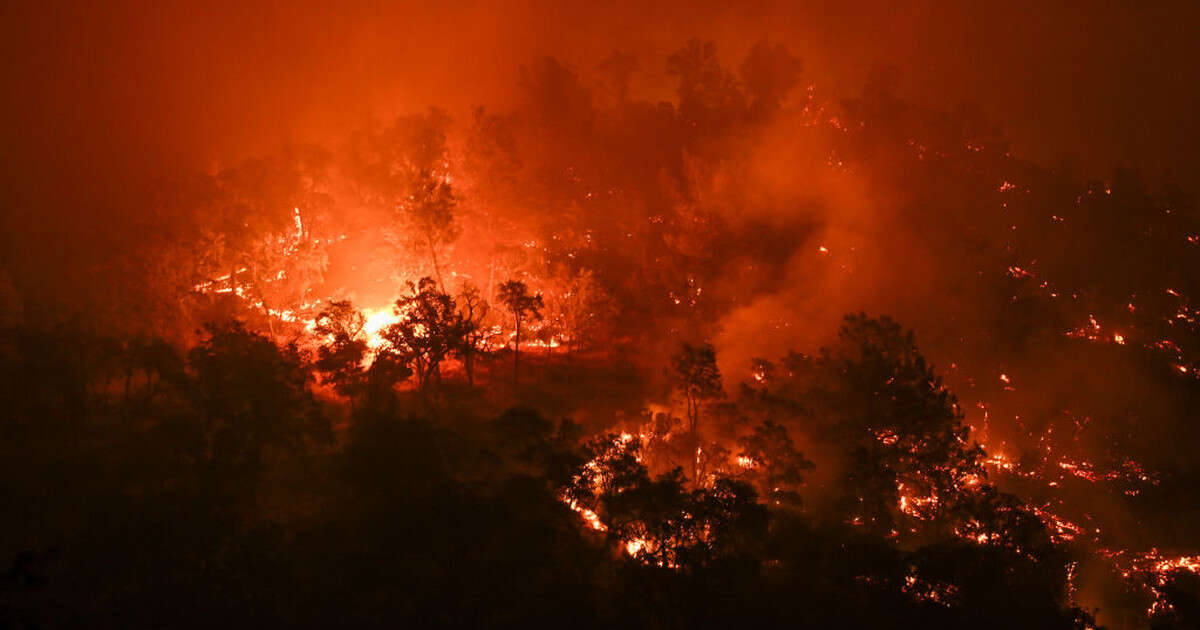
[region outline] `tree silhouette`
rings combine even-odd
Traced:
[[[752,48],[740,66],[740,76],[745,90],[750,99],[750,108],[760,115],[770,113],[778,110],[789,93],[800,80],[803,65],[799,59],[791,55],[786,46],[759,40]]]
[[[360,392],[364,375],[363,364],[368,348],[363,331],[366,323],[364,315],[348,301],[331,301],[315,318],[314,332],[326,338],[327,342],[318,347],[318,356],[315,366],[334,387],[339,394],[352,398]]]
[[[723,396],[721,373],[717,365],[715,349],[709,344],[694,345],[687,343],[682,343],[678,352],[671,357],[671,376],[677,390],[683,394],[686,404],[686,411],[689,431],[693,444],[693,481],[699,484],[699,454],[695,452],[700,443],[699,426],[702,406],[707,402]]]
[[[124,399],[127,404],[131,401],[135,372],[144,375],[145,381],[142,398],[147,401],[158,393],[161,385],[164,381],[178,386],[187,380],[184,361],[178,349],[174,346],[161,339],[138,336],[125,342],[123,350],[125,366]]]
[[[440,287],[442,280],[439,250],[454,241],[459,236],[454,211],[457,201],[449,178],[446,142],[447,114],[433,108],[427,114],[398,117],[389,127],[364,131],[353,137],[349,147],[348,168],[357,184],[356,190],[365,202],[380,209],[390,222],[384,229],[387,237],[397,249],[425,249],[429,255],[435,277]]]
[[[637,438],[622,439],[614,435],[603,435],[592,441],[586,450],[590,464],[569,484],[566,493],[576,504],[594,510],[606,525],[610,541],[641,562],[654,566],[694,571],[718,561],[740,556],[755,556],[766,532],[768,514],[750,485],[718,475],[710,487],[687,489],[682,470],[677,468],[653,479],[639,459],[640,442]]]
[[[394,310],[401,320],[383,329],[382,336],[393,350],[413,365],[419,388],[424,389],[434,380],[440,378],[440,364],[452,350],[461,347],[465,331],[464,325],[455,308],[454,301],[450,295],[440,290],[438,284],[433,278],[424,277],[416,284],[408,283],[409,294],[397,299]]]
[[[514,344],[514,383],[519,383],[519,361],[522,323],[528,318],[541,319],[541,310],[545,304],[541,294],[530,294],[528,287],[524,282],[517,280],[510,280],[500,284],[499,298],[513,316],[515,329]]]
[[[670,56],[667,62],[668,73],[678,78],[679,113],[685,121],[703,128],[723,127],[737,120],[745,112],[745,100],[734,76],[722,66],[716,52],[715,43],[691,38],[683,48]]]
[[[295,347],[279,348],[266,337],[246,330],[240,323],[235,322],[223,327],[209,325],[207,338],[189,354],[189,364],[195,375],[194,396],[199,409],[205,414],[211,433],[213,462],[230,470],[256,473],[261,469],[265,453],[272,448],[298,449],[305,438],[330,439],[329,427],[307,387],[310,377]]]
[[[800,501],[798,490],[804,479],[803,475],[814,468],[814,464],[797,451],[783,426],[768,420],[757,426],[751,434],[739,438],[741,465],[747,469],[743,477],[755,486],[761,496],[774,506],[799,507]]]
[[[564,342],[568,358],[575,352],[581,350],[588,341],[603,337],[603,333],[611,331],[606,327],[611,320],[613,305],[610,297],[599,284],[593,271],[588,270],[577,273],[560,283],[550,304],[551,314],[547,318],[556,322]]]
[[[453,351],[462,360],[469,386],[475,386],[475,361],[484,350],[484,343],[489,335],[483,324],[491,309],[477,287],[466,282],[455,299],[458,322],[458,335]]]
[[[913,528],[897,526],[899,520],[933,523],[942,519],[959,498],[969,479],[982,476],[980,448],[967,442],[967,433],[957,401],[917,348],[913,334],[888,317],[871,318],[863,314],[847,315],[835,345],[812,357],[792,353],[752,398],[772,413],[801,420],[847,460],[841,488],[843,510],[880,535]]]
[[[897,507],[901,484],[908,495],[935,499],[914,510],[923,518],[935,518],[956,501],[967,477],[982,474],[980,449],[965,442],[968,429],[962,423],[962,414],[955,399],[917,349],[913,333],[886,317],[875,319],[860,314],[847,316],[835,351],[827,357],[833,375],[841,381],[843,407],[836,431],[854,459],[848,481],[866,501],[864,508],[881,518],[881,524],[892,519],[882,516]],[[895,493],[881,492],[881,486],[896,487]]]
[[[410,197],[401,203],[402,212],[415,233],[420,234],[430,255],[435,275],[439,286],[443,285],[438,252],[440,248],[454,241],[458,234],[458,229],[454,220],[454,208],[457,202],[447,177],[430,171],[422,170],[415,174]]]
[[[389,403],[390,395],[397,384],[411,377],[415,373],[410,366],[409,359],[392,348],[385,345],[374,352],[370,365],[366,370],[364,376],[364,395],[367,402],[374,404],[378,403],[385,404]]]

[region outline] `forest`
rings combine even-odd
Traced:
[[[1107,175],[1045,165],[1014,153],[1003,127],[975,108],[936,108],[898,96],[896,68],[879,64],[853,97],[824,92],[789,45],[763,38],[736,55],[696,37],[653,59],[615,51],[593,67],[545,55],[520,64],[514,102],[419,110],[372,120],[320,143],[302,142],[118,189],[110,210],[57,219],[8,211],[0,273],[0,624],[4,627],[545,627],[1200,628],[1200,470],[1194,457],[1200,385],[1199,218],[1191,191],[1119,169]],[[650,66],[669,80],[665,95],[647,94],[637,75]]]

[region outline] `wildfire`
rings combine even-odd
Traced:
[[[601,459],[606,455],[602,453],[584,463],[576,479],[584,481],[595,492],[600,493],[606,481],[604,468]],[[581,505],[574,499],[564,494],[560,498],[572,511],[576,512],[590,529],[599,532],[608,532],[609,528],[595,511]],[[644,428],[638,435],[625,431],[615,436],[611,444],[619,450],[629,449],[636,438],[644,440],[650,436]],[[638,553],[646,548],[648,543],[644,538],[634,537],[623,541],[621,545],[622,550],[632,557],[637,557]],[[633,453],[635,460],[639,462],[643,459],[640,446]]]
[[[900,481],[897,485],[897,491],[900,495],[898,502],[899,511],[913,518],[923,520],[929,518],[937,509],[939,501],[938,495],[919,496],[909,493],[907,485]]]
[[[1067,542],[1075,540],[1076,537],[1084,534],[1086,530],[1082,527],[1049,511],[1046,506],[1032,508],[1032,511],[1049,527],[1052,539],[1056,542]]]
[[[574,511],[580,515],[588,526],[595,531],[604,532],[608,530],[607,526],[603,523],[595,512],[589,509],[578,505],[575,500],[564,497],[563,499],[570,509]]]
[[[1136,580],[1150,597],[1151,601],[1146,610],[1147,618],[1170,612],[1174,609],[1166,598],[1166,590],[1174,575],[1182,572],[1200,575],[1200,555],[1165,556],[1156,548],[1152,548],[1148,551],[1139,553],[1131,553],[1124,551],[1101,550],[1101,555],[1112,561],[1122,576],[1128,580]]]
[[[1028,256],[1014,256],[994,269],[1024,290],[1048,298],[1071,297],[1079,308],[1095,308],[1097,312],[1075,311],[1072,322],[1087,320],[1062,334],[1071,339],[1130,347],[1125,353],[1141,347],[1165,355],[1172,370],[1184,375],[1200,377],[1200,372],[1175,341],[1159,334],[1143,320],[1158,307],[1139,301],[1151,293],[1122,295],[1119,301],[1132,300],[1116,314],[1091,301],[1087,290],[1057,285],[1045,275],[1054,267]],[[1129,497],[1137,496],[1144,485],[1157,483],[1157,477],[1130,459],[1114,469],[1053,453],[1049,447],[1031,457],[1027,452],[1018,461],[999,451],[986,455],[981,462],[988,470],[1041,483],[1047,488],[1058,488],[1068,483],[1102,484]],[[264,299],[263,286],[278,285],[288,278],[288,268],[262,270],[239,264],[232,272],[193,284],[196,293],[235,296],[244,304],[276,320],[299,325],[311,332],[315,322],[313,311],[326,301],[308,295],[284,309]],[[1099,529],[1058,500],[1029,508],[1047,528],[1054,543],[1099,543]],[[1141,573],[1151,575],[1152,590],[1163,588],[1171,571],[1200,572],[1200,556],[1162,557],[1156,550],[1124,561],[1126,578]],[[939,510],[939,496],[914,484],[898,483],[895,508],[906,517],[925,521]],[[574,333],[542,321],[526,322],[521,339],[522,347],[549,352],[572,340]],[[369,350],[378,351],[387,343],[382,334],[387,327],[400,321],[397,310],[389,306],[362,308],[362,332]],[[1193,309],[1179,289],[1165,288],[1171,310],[1151,316],[1178,330],[1194,330],[1200,323],[1200,309]],[[318,243],[307,233],[299,208],[294,208],[287,232],[266,238],[290,256],[304,243]],[[704,305],[701,280],[688,274],[685,285],[659,294],[658,298],[682,309]],[[906,580],[905,592],[921,599],[943,603],[955,596],[953,585],[927,583],[911,574]],[[564,495],[561,499],[594,532],[611,532],[599,513]],[[617,548],[631,557],[645,557],[654,543],[643,535],[613,541]],[[516,342],[516,333],[494,325],[482,345],[495,351]],[[995,542],[998,535],[984,530],[978,522],[961,527],[957,535],[981,545]],[[615,435],[614,446],[627,449],[636,440],[647,445],[654,433],[644,428]],[[721,469],[750,471],[761,464],[747,455],[721,456]],[[594,460],[585,463],[580,474],[596,489],[605,483],[601,462]],[[977,490],[986,483],[984,473],[960,475],[961,489]],[[1001,193],[1029,194],[1030,190],[1004,179],[995,189]],[[874,437],[885,446],[895,446],[900,438],[892,431],[881,431]],[[1001,390],[1015,392],[1013,376],[1004,372],[997,374]],[[549,245],[533,238],[518,241],[523,250],[544,249]],[[698,470],[703,460],[715,457],[697,445],[693,463]],[[769,382],[768,372],[756,368],[751,377],[760,384]],[[990,416],[989,406],[980,400],[985,434]],[[1050,216],[1055,229],[1064,229],[1064,216]],[[815,251],[823,257],[832,254],[829,246],[820,243]],[[921,144],[909,142],[923,159],[928,149]],[[640,463],[644,456],[641,448],[634,448],[630,454]],[[1161,610],[1161,592],[1155,590],[1157,610]],[[1004,195],[1003,208],[1018,195]],[[849,522],[861,526],[863,518],[855,515]],[[1196,235],[1188,235],[1187,242],[1196,243]],[[1163,287],[1153,289],[1161,300]],[[971,152],[983,149],[970,144]]]
[[[377,349],[385,343],[381,335],[382,331],[388,326],[399,321],[399,317],[392,308],[374,309],[368,309],[362,310],[365,320],[363,331],[367,338],[368,346],[373,349]]]
[[[902,591],[916,600],[936,603],[946,607],[951,606],[958,592],[958,587],[944,582],[926,580],[910,573],[905,578],[905,582]]]

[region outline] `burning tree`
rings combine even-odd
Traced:
[[[750,434],[737,440],[742,450],[738,455],[738,464],[745,469],[743,477],[757,488],[760,495],[774,506],[800,507],[799,487],[803,484],[804,475],[816,466],[794,447],[785,427],[767,419]]]
[[[585,450],[590,459],[564,491],[572,509],[595,516],[594,526],[608,532],[608,537],[628,555],[647,564],[686,571],[698,570],[713,563],[757,554],[767,528],[768,514],[750,485],[727,477],[718,477],[710,487],[688,489],[682,470],[678,467],[653,479],[640,460],[641,440],[631,436],[603,435],[592,441]]]
[[[357,184],[355,188],[360,197],[373,207],[381,209],[391,223],[385,227],[388,238],[399,253],[411,249],[425,250],[429,256],[434,277],[439,285],[443,285],[439,251],[457,239],[459,229],[455,221],[454,210],[457,201],[452,189],[446,143],[446,128],[449,120],[444,112],[433,110],[426,114],[397,118],[392,125],[382,130],[374,129],[357,134],[352,140],[348,168]]]
[[[299,313],[310,306],[312,289],[322,281],[329,262],[327,247],[332,239],[323,233],[319,218],[333,205],[327,190],[328,154],[317,148],[302,148],[273,158],[250,160],[203,179],[190,194],[203,199],[192,220],[195,224],[189,235],[200,255],[194,270],[200,277],[209,278],[191,287],[205,293],[236,295],[258,314],[265,314],[267,327],[275,334],[278,321],[297,321]]]
[[[419,234],[430,255],[435,275],[439,285],[443,285],[438,253],[439,249],[453,242],[457,236],[458,229],[454,221],[453,209],[456,203],[449,181],[448,176],[440,176],[428,171],[421,170],[414,175],[413,190],[408,200],[401,204],[403,215],[414,234]]]
[[[550,301],[550,306],[552,313],[549,317],[558,323],[568,356],[583,349],[586,343],[613,331],[610,323],[613,310],[611,298],[599,284],[595,273],[588,269],[573,275],[557,285]]]
[[[839,386],[843,408],[834,430],[855,461],[848,478],[850,493],[861,491],[867,519],[879,519],[879,524],[891,524],[890,510],[898,506],[900,511],[917,518],[936,518],[947,505],[952,505],[968,478],[982,474],[980,447],[967,443],[968,430],[962,423],[962,414],[956,400],[916,347],[914,335],[886,316],[875,320],[861,314],[848,316],[839,335],[839,350],[822,357],[836,378],[845,379]],[[870,504],[890,495],[897,500],[883,504]],[[879,483],[895,489],[895,494],[880,491]],[[869,398],[849,393],[871,391]]]
[[[916,347],[914,336],[888,317],[872,318],[858,314],[847,316],[834,349],[824,349],[816,358],[792,353],[784,360],[778,371],[762,368],[763,381],[746,389],[764,412],[797,425],[803,424],[846,458],[842,505],[854,523],[885,535],[900,530],[898,520],[933,521],[940,519],[983,474],[981,448],[970,444],[957,401]]]

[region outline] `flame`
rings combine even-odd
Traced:
[[[608,530],[607,526],[603,523],[595,512],[587,508],[578,505],[575,500],[564,497],[564,500],[570,509],[574,511],[580,515],[588,526],[595,531],[604,532]]]
[[[1114,469],[1051,453],[1048,448],[1029,464],[1024,453],[1019,463],[998,450],[983,458],[983,465],[992,471],[1039,482],[1052,489],[1070,483],[1112,484],[1116,492],[1136,497],[1145,485],[1155,485],[1158,479],[1131,460]],[[1200,377],[1200,372],[1175,341],[1165,337],[1154,342],[1149,326],[1131,324],[1131,317],[1153,311],[1153,304],[1143,304],[1139,310],[1131,300],[1119,314],[1097,309],[1106,322],[1103,326],[1095,313],[1087,313],[1086,322],[1064,333],[1066,337],[1086,341],[1144,348],[1166,355],[1170,368],[1184,375]],[[236,296],[247,304],[280,321],[302,324],[310,332],[315,325],[310,311],[324,300],[295,305],[288,309],[269,309],[258,296],[258,287],[246,283],[247,267],[243,266],[228,274],[193,284],[194,292]],[[1078,541],[1099,544],[1100,529],[1087,517],[1065,508],[1061,499],[1029,508],[1044,523],[1056,543]],[[1200,555],[1162,556],[1154,550],[1143,555],[1121,556],[1127,577],[1140,573],[1149,575],[1150,589],[1163,588],[1170,572],[1182,570],[1200,574]],[[1043,296],[1080,298],[1068,288],[1057,287],[1035,260],[1023,259],[1001,268],[1017,284]],[[937,494],[926,494],[902,483],[898,484],[897,509],[907,517],[929,519],[940,503]],[[399,321],[399,315],[390,305],[362,310],[367,346],[376,351],[386,343],[381,334],[386,327]],[[1192,308],[1184,294],[1173,288],[1165,288],[1173,310],[1162,314],[1166,324],[1184,329],[1200,324],[1200,309]],[[552,335],[538,335],[546,323],[531,322],[522,337],[522,349],[551,352],[571,337],[557,331]],[[292,250],[307,237],[299,208],[292,208],[292,231],[272,237]],[[598,513],[563,496],[567,507],[578,514],[587,528],[601,533],[610,531]],[[678,306],[698,306],[703,291],[696,279],[689,276],[686,291],[666,296]],[[965,526],[959,535],[978,544],[992,544],[996,535],[975,526]],[[650,543],[641,536],[615,542],[629,556],[643,555]],[[514,342],[512,332],[506,337],[497,325],[488,344],[495,351]],[[652,432],[645,430],[621,432],[615,439],[625,446],[638,437],[647,444]],[[751,458],[740,454],[724,464],[748,470],[759,464]],[[984,476],[970,474],[961,476],[962,487],[975,490],[984,484]],[[254,272],[268,282],[285,280],[287,269],[269,269],[266,273]],[[600,484],[598,464],[593,461],[583,466],[593,484]],[[885,445],[895,445],[899,438],[893,433],[883,431],[875,437]],[[1029,192],[1006,180],[998,186],[998,192]],[[1006,373],[998,374],[1004,391],[1013,391],[1013,379]],[[985,434],[989,415],[988,405],[981,401],[977,405],[983,410]],[[1149,614],[1163,610],[1161,592]],[[757,382],[766,382],[766,373],[756,372],[751,375]],[[828,255],[831,251],[824,243],[816,248],[819,254]],[[524,248],[541,247],[536,240],[524,241]],[[1061,224],[1065,219],[1054,214],[1050,220]],[[862,525],[862,517],[854,516],[849,522]],[[915,576],[910,576],[910,588],[919,583]],[[1195,244],[1200,238],[1193,234],[1186,239]],[[703,453],[699,447],[694,453],[698,461]],[[633,456],[641,461],[641,449]]]
[[[384,345],[385,341],[382,336],[382,331],[387,327],[399,321],[399,316],[393,308],[373,309],[362,309],[365,320],[363,331],[367,338],[367,343],[369,348],[376,350]]]

